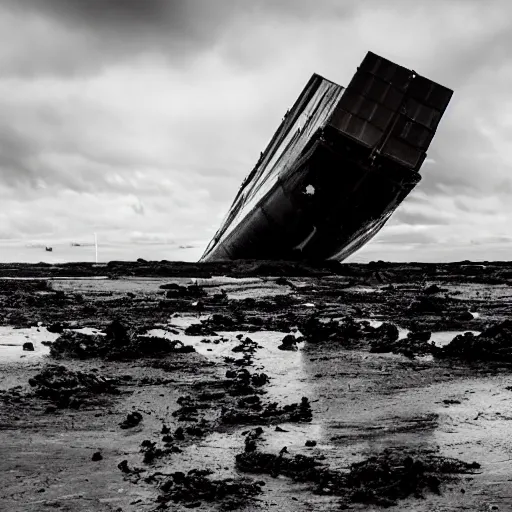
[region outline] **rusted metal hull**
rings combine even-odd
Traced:
[[[440,119],[452,95],[451,91],[373,54],[369,53],[346,89],[315,74],[285,118],[255,167],[242,185],[225,220],[203,255],[202,261],[242,259],[315,260],[333,259],[341,261],[361,247],[381,229],[394,211],[421,179],[419,171]]]

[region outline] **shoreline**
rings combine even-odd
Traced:
[[[0,280],[1,322],[6,328],[54,328],[60,323],[63,330],[46,341],[52,341],[70,329],[93,328],[104,332],[114,319],[140,330],[139,336],[157,335],[195,347],[196,351],[123,360],[27,357],[6,363],[0,358],[0,389],[12,390],[1,394],[0,426],[3,436],[0,468],[5,476],[0,501],[5,510],[34,511],[51,506],[63,510],[148,511],[157,509],[163,477],[150,475],[195,469],[212,469],[212,478],[248,478],[265,483],[260,493],[245,503],[245,510],[339,510],[341,497],[315,494],[313,485],[286,477],[242,473],[235,465],[235,455],[243,453],[248,431],[260,425],[264,433],[256,440],[257,452],[278,453],[285,445],[291,456],[319,457],[331,471],[342,471],[388,449],[426,451],[482,465],[478,471],[442,483],[440,495],[426,491],[422,499],[411,497],[397,500],[393,510],[491,510],[511,510],[508,487],[512,464],[508,446],[510,366],[504,363],[484,363],[370,352],[364,343],[348,346],[334,338],[317,343],[307,338],[297,343],[298,350],[282,351],[277,348],[292,327],[315,315],[326,320],[345,317],[386,321],[408,329],[416,321],[430,331],[478,332],[509,317],[512,292],[508,292],[506,264],[488,265],[485,272],[467,274],[467,265],[438,265],[434,274],[420,264],[372,266],[346,264],[336,275],[321,267],[299,268],[293,265],[250,263],[217,266],[218,275],[231,274],[231,278],[211,278],[212,267],[188,266],[150,263],[112,264],[110,279],[50,279],[58,270],[54,268],[44,276],[40,267],[30,269],[49,284],[44,288],[39,280]],[[47,412],[53,401],[35,396],[28,382],[50,364],[63,365],[70,371],[114,378],[120,394],[91,395],[75,409],[66,407]],[[274,401],[281,407],[308,399],[313,419],[293,421],[285,413],[264,418],[256,409],[240,409],[240,399],[255,396],[265,406]],[[165,451],[162,430],[165,425],[173,435],[181,425],[185,430],[184,440],[172,442],[182,452],[162,453],[146,464],[140,443],[146,440]],[[253,387],[248,395],[234,393],[235,385],[225,374],[246,368],[250,374],[266,374],[269,382]],[[430,313],[410,306],[424,295],[426,282],[446,290],[436,294],[445,309]],[[205,295],[193,298],[173,286],[161,290],[160,285],[191,285],[196,278]],[[186,328],[219,314],[211,328],[191,335]],[[125,429],[119,427],[134,410],[144,418],[136,426]],[[380,510],[379,505],[351,502],[348,507],[355,510]],[[202,499],[197,510],[213,510],[222,504]],[[142,468],[141,474],[122,472],[117,466],[125,459],[129,468]],[[191,502],[169,503],[169,510],[186,510]],[[239,314],[239,324],[221,324]],[[184,419],[189,406],[196,420]],[[463,311],[480,313],[475,318],[462,315]],[[236,419],[235,424],[221,421],[223,416]],[[92,457],[99,450],[103,459],[93,462]],[[127,276],[119,274],[119,268],[131,269]],[[306,441],[316,441],[314,447],[305,447]],[[235,361],[252,360],[246,367]],[[239,416],[225,416],[224,408]],[[302,332],[290,331],[299,340]],[[0,276],[7,270],[0,264]],[[158,271],[173,275],[156,276]]]

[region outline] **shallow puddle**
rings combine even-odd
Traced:
[[[432,332],[430,340],[433,341],[436,346],[441,347],[445,346],[451,342],[457,335],[462,335],[467,332],[471,333],[475,335],[479,335],[481,331],[475,331],[467,330],[465,331],[444,331]]]
[[[55,341],[60,334],[48,332],[45,327],[35,327],[19,329],[15,329],[7,326],[0,326],[0,363],[4,363],[27,360],[33,360],[49,353],[49,348],[41,343],[43,341]],[[23,351],[23,344],[27,342],[31,342],[34,347],[34,351]]]

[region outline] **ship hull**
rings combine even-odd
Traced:
[[[313,76],[283,121],[254,168],[244,181],[223,223],[203,255],[201,261],[245,259],[285,260],[345,260],[379,232],[396,209],[421,180],[419,171],[438,124],[451,97],[452,91],[369,52],[346,89],[317,75]]]
[[[342,261],[372,238],[383,226],[394,211],[421,179],[419,175],[409,173],[391,165],[364,168],[360,161],[348,158],[346,151],[334,150],[325,140],[319,140],[286,174],[281,177],[253,209],[233,230],[226,238],[204,257],[202,261],[244,259],[287,260],[324,260],[331,259]],[[352,155],[359,148],[353,147]]]

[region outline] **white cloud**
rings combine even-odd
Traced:
[[[357,257],[379,254],[376,259],[396,257],[407,247],[407,258],[452,258],[448,244],[453,244],[453,255],[467,246],[470,255],[484,253],[486,236],[499,241],[487,246],[490,259],[498,244],[506,248],[512,188],[510,139],[512,110],[509,94],[512,83],[512,62],[507,55],[512,39],[512,5],[506,2],[449,1],[392,2],[338,2],[332,1],[258,2],[249,9],[233,2],[192,2],[178,12],[180,23],[156,16],[165,3],[151,0],[154,9],[137,29],[138,41],[129,35],[135,21],[100,19],[97,25],[82,23],[77,30],[78,11],[56,10],[57,0],[28,3],[30,16],[8,2],[0,9],[0,23],[4,35],[0,58],[0,175],[0,237],[30,239],[44,237],[66,239],[97,230],[103,240],[173,241],[178,244],[194,244],[193,257],[198,257],[227,210],[241,182],[311,74],[317,72],[346,85],[367,50],[372,50],[456,89],[455,94],[435,138],[422,171],[423,180],[380,234]]]

